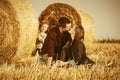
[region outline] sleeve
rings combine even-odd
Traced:
[[[36,43],[37,44],[43,43],[43,40],[40,34],[37,36]]]
[[[44,43],[44,35],[42,34],[38,36],[38,38],[40,42],[40,43]]]
[[[64,32],[62,35],[62,37],[60,47],[60,52],[64,46],[66,46],[67,41],[68,42],[68,46],[71,41],[71,37],[69,33],[68,32]]]
[[[49,31],[47,35],[44,43],[48,46],[45,47],[47,47],[48,57],[53,57],[55,49],[55,45],[56,33],[53,31],[50,32]]]

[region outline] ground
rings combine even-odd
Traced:
[[[16,65],[12,64],[8,65],[8,64],[1,65],[0,68],[0,80],[22,80],[20,79],[25,80],[120,80],[120,43],[93,43],[93,45],[88,49],[87,50],[87,56],[91,59],[96,62],[96,64],[92,66],[87,65],[83,65],[77,66],[66,68],[60,68],[62,67],[57,68],[56,66],[50,67],[52,68],[47,68],[44,66],[36,66],[35,67],[34,62],[36,58],[37,57],[29,57],[25,59],[27,60],[23,60],[19,63],[16,63]]]

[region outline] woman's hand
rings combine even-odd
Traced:
[[[70,63],[68,61],[66,62],[60,61],[62,60],[57,60],[56,63],[57,66],[64,66]]]

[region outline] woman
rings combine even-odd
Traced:
[[[63,48],[61,52],[61,55],[60,60],[61,60],[63,61],[58,61],[57,64],[61,66],[64,65],[68,64],[73,65],[78,64],[76,65],[85,64],[94,64],[94,62],[87,57],[86,54],[86,50],[85,46],[83,42],[84,38],[84,31],[83,27],[80,26],[82,25],[77,25],[73,27],[69,32],[71,36],[71,40],[69,40]],[[64,61],[66,62],[63,62]]]

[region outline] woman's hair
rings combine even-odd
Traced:
[[[80,25],[76,25],[75,30],[75,39],[80,40],[84,40],[84,28]]]

